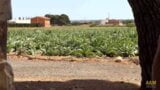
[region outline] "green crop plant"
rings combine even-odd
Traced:
[[[8,37],[8,43],[7,48],[8,46],[8,52],[24,53],[32,55],[39,54],[44,55],[55,56],[66,56],[70,55],[80,57],[85,57],[106,56],[112,56],[110,57],[117,56],[123,56],[125,57],[138,55],[137,36],[137,35],[136,31],[134,27],[95,27],[75,26],[62,26],[62,27],[42,28],[9,28]]]

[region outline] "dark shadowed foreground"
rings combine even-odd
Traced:
[[[39,82],[41,81],[37,82],[17,82],[15,83],[16,87],[16,90],[138,90],[139,86],[134,84],[121,82],[114,82],[99,80],[70,80],[72,81],[62,82]]]

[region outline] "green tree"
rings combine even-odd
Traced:
[[[70,24],[70,20],[68,16],[65,14],[61,14],[59,17],[60,23],[61,25],[65,25]]]
[[[51,22],[51,25],[61,25],[59,26],[70,24],[70,20],[68,16],[65,14],[58,15],[46,14],[45,16],[50,18]]]

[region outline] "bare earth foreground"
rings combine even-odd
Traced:
[[[94,59],[89,60],[87,59],[81,60],[69,57],[64,58],[60,58],[52,57],[56,59],[48,58],[43,59],[41,58],[35,59],[35,57],[24,57],[12,56],[13,55],[9,56],[9,61],[12,65],[14,70],[16,90],[136,90],[139,88],[140,80],[141,80],[140,75],[140,67],[134,63],[125,60],[121,62],[115,62],[115,61],[108,58],[102,60]]]

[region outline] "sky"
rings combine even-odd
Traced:
[[[48,14],[66,14],[69,16],[71,20],[89,20],[104,19],[108,17],[112,19],[133,19],[133,17],[131,9],[127,1],[128,0],[12,0],[13,14],[13,18],[24,17],[45,16],[43,15]]]

